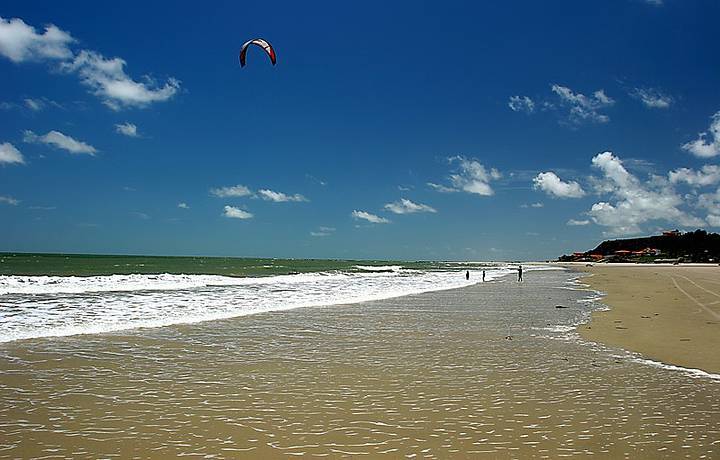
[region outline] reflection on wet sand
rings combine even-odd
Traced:
[[[507,281],[356,305],[301,309],[184,326],[137,330],[120,333],[13,342],[0,346],[0,457],[159,457],[182,456],[212,458],[279,458],[303,454],[331,458],[346,456],[430,458],[515,458],[522,457],[555,458],[588,454],[608,458],[717,458],[720,454],[720,382],[640,364],[618,351],[581,343],[558,331],[587,314],[590,305],[574,302],[588,293],[557,288],[567,284],[568,272],[529,273],[524,284]],[[571,308],[554,309],[560,303]]]

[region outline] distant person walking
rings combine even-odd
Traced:
[[[518,267],[518,282],[522,282],[523,280],[523,269],[521,265],[519,266]]]
[[[470,275],[468,270],[467,272],[466,270],[466,280],[469,280]]]
[[[482,272],[482,282],[485,282],[485,279],[486,273],[484,269]]]

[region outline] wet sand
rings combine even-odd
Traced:
[[[289,458],[299,455],[326,458],[557,458],[592,455],[596,458],[718,458],[720,454],[720,382],[638,363],[629,353],[577,340],[573,325],[587,315],[592,304],[581,301],[589,293],[575,289],[570,271],[526,272],[526,283],[518,284],[511,278],[464,288],[352,305],[299,309],[189,325],[141,329],[115,333],[10,342],[0,345],[0,457],[119,458]]]
[[[593,313],[591,324],[580,326],[579,330],[583,338],[638,352],[647,358],[678,366],[699,369],[712,373],[720,374],[720,266],[711,266],[598,265],[580,268],[593,275],[582,280],[592,287],[607,294],[603,301],[612,309]]]

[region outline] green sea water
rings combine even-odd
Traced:
[[[461,268],[468,264],[446,262],[357,260],[297,259],[213,257],[138,256],[116,255],[10,253],[0,253],[0,275],[15,275],[36,276],[40,275],[59,276],[94,276],[118,274],[209,274],[231,276],[263,276],[326,271],[360,271],[357,265],[379,267],[396,265],[404,268],[421,270],[434,269]]]

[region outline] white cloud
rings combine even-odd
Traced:
[[[641,101],[647,108],[661,108],[659,109],[669,108],[673,101],[672,97],[663,93],[656,89],[648,88],[635,88],[630,93],[631,96]]]
[[[20,19],[7,20],[0,18],[0,53],[16,63],[27,61],[58,61],[61,70],[78,75],[82,83],[89,87],[92,93],[101,98],[106,105],[114,110],[130,107],[144,107],[154,102],[166,101],[174,96],[180,89],[180,83],[177,79],[169,78],[162,84],[158,84],[146,75],[142,81],[135,81],[125,71],[126,61],[120,58],[106,58],[100,53],[90,50],[81,50],[76,53],[69,47],[75,41],[70,34],[52,25],[47,26],[44,34],[38,34],[33,27],[26,24]],[[34,106],[28,105],[31,109],[36,110]]]
[[[281,192],[277,192],[270,190],[266,189],[262,189],[258,191],[258,193],[262,199],[269,201],[278,202],[305,202],[309,200],[300,194],[288,195]]]
[[[128,122],[119,124],[115,124],[115,131],[120,134],[130,137],[138,137],[139,135],[137,131],[137,126]]]
[[[53,146],[67,151],[73,154],[86,154],[93,155],[98,152],[96,148],[84,142],[75,139],[60,132],[52,130],[45,135],[39,136],[33,132],[28,130],[24,132],[24,142],[29,143],[41,143]]]
[[[45,105],[43,101],[38,99],[26,98],[25,100],[24,98],[24,103],[27,108],[34,111],[42,111]]]
[[[602,89],[595,91],[591,97],[586,96],[580,93],[573,92],[570,88],[555,84],[551,87],[554,93],[558,95],[563,105],[569,107],[569,121],[578,124],[587,121],[599,123],[605,123],[609,121],[609,116],[599,113],[599,110],[613,105],[615,101],[604,93]]]
[[[711,117],[711,124],[708,132],[700,133],[697,139],[682,145],[682,149],[688,151],[698,157],[704,158],[708,158],[720,155],[720,110]]]
[[[253,217],[253,214],[239,208],[228,205],[224,206],[224,211],[223,216],[230,218],[243,219],[249,219]]]
[[[448,158],[451,163],[457,162],[459,166],[457,173],[449,176],[450,180],[453,186],[452,188],[430,183],[427,184],[441,192],[460,191],[486,196],[492,196],[494,192],[490,185],[491,181],[499,179],[501,175],[497,169],[493,168],[488,171],[479,161],[459,156]]]
[[[585,192],[577,181],[564,182],[552,171],[539,173],[533,180],[535,190],[536,189],[540,189],[549,195],[561,198],[580,198],[584,196]]]
[[[436,209],[424,204],[415,203],[410,200],[402,198],[398,201],[386,204],[384,208],[396,214],[404,214],[426,212],[433,213],[437,213]]]
[[[697,203],[698,207],[703,208],[710,210],[714,210],[717,209],[720,213],[720,188],[718,188],[716,192],[706,193],[699,195]]]
[[[364,211],[354,210],[351,214],[353,218],[358,219],[362,219],[374,223],[378,224],[383,223],[390,223],[390,220]]]
[[[241,197],[254,195],[250,189],[243,185],[238,184],[238,185],[226,187],[215,188],[210,190],[211,194],[218,197]]]
[[[544,206],[545,205],[541,202],[537,202],[535,203],[527,204],[523,204],[519,207],[524,208],[543,208]]]
[[[532,99],[526,96],[511,96],[509,100],[508,105],[510,109],[516,112],[523,112],[529,114],[534,112],[535,108],[535,104]]]
[[[0,164],[25,164],[24,158],[20,151],[12,144],[7,142],[0,144]]]
[[[428,182],[427,185],[432,188],[439,192],[444,193],[458,192],[460,190],[454,189],[456,188],[448,187],[443,185],[430,182]]]
[[[8,196],[0,196],[0,203],[4,203],[15,206],[19,204],[19,200],[16,199]]]
[[[76,72],[80,77],[82,82],[91,89],[92,93],[101,98],[106,105],[115,111],[128,107],[144,107],[151,103],[165,101],[173,97],[180,88],[180,81],[170,77],[163,86],[159,86],[149,78],[145,78],[146,82],[138,82],[129,77],[125,72],[126,61],[118,57],[109,59],[94,51],[83,50],[70,62],[63,63],[62,68],[69,72]]]
[[[716,165],[705,165],[699,170],[695,170],[687,168],[682,168],[668,172],[668,179],[673,183],[677,183],[684,182],[691,186],[696,187],[706,186],[720,183],[720,166]]]
[[[335,231],[336,229],[332,227],[327,227],[321,226],[319,227],[318,227],[317,231],[312,231],[311,230],[310,235],[314,237],[323,237],[332,235]]]
[[[621,160],[610,152],[605,152],[595,156],[591,163],[602,172],[603,177],[596,179],[596,188],[599,192],[610,195],[610,200],[593,204],[588,214],[595,223],[609,228],[607,234],[616,235],[636,234],[642,232],[640,225],[650,221],[662,221],[683,226],[703,226],[704,221],[681,210],[683,201],[673,188],[670,182],[659,176],[651,176],[650,181],[641,181],[625,169]]]
[[[190,208],[188,204],[184,202],[179,202],[181,203],[178,203],[177,207],[181,209],[190,209]]]
[[[569,219],[566,224],[569,226],[584,226],[590,224],[590,220],[583,220]]]
[[[27,25],[22,19],[16,18],[7,20],[0,17],[0,53],[15,63],[26,61],[57,60],[64,60],[72,57],[72,52],[68,46],[75,41],[70,34],[52,25],[46,26],[44,33],[37,33],[34,27]]]

